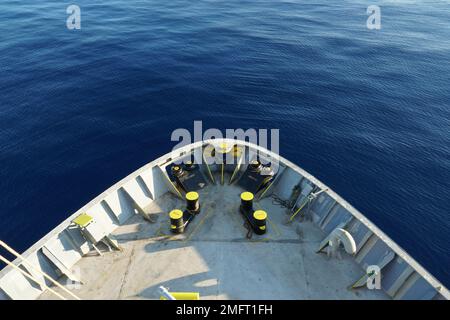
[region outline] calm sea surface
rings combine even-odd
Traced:
[[[118,0],[100,1],[75,0],[68,3],[62,1],[2,0],[0,9],[0,238],[22,252],[68,216],[111,185],[146,163],[171,150],[175,143],[170,141],[171,131],[177,128],[193,129],[193,120],[203,120],[203,128],[279,128],[282,155],[316,176],[361,211],[446,285],[450,283],[450,1],[381,1],[331,0],[302,1],[260,0],[195,1],[187,0],[157,1]],[[82,30],[72,31],[66,28],[66,7],[73,2],[81,7]],[[378,31],[366,29],[366,8],[372,4],[381,5],[382,29]]]

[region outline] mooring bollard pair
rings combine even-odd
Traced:
[[[265,233],[267,228],[266,227],[267,213],[263,210],[253,210],[253,202],[254,196],[252,192],[245,192],[241,193],[241,203],[240,210],[250,225],[252,229],[256,234],[261,235]]]
[[[169,215],[171,223],[171,231],[176,234],[183,233],[187,226],[192,220],[200,211],[199,195],[196,191],[192,191],[187,193],[185,197],[186,201],[186,210],[183,211],[179,209],[175,209],[170,212]]]
[[[185,197],[186,199],[186,209],[183,211],[179,209],[174,209],[169,213],[171,225],[171,232],[178,234],[183,233],[185,229],[195,216],[199,214],[200,210],[199,195],[197,192],[193,191],[187,193]],[[241,200],[240,211],[243,215],[255,233],[259,235],[266,233],[267,229],[266,225],[267,215],[266,211],[262,210],[253,210],[253,202],[254,196],[252,192],[245,192],[241,193]]]

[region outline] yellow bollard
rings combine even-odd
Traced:
[[[200,296],[199,292],[168,292],[177,300],[200,300]],[[161,300],[167,300],[167,298],[161,296],[160,299]]]

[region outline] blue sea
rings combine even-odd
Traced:
[[[375,223],[443,283],[450,285],[450,1],[264,0],[191,1],[121,0],[97,1],[1,0],[0,10],[0,238],[22,252],[75,211],[114,183],[155,158],[171,150],[176,143],[169,140],[175,128],[193,129],[193,120],[202,120],[204,128],[280,129],[280,153],[327,184]],[[71,3],[81,7],[81,30],[68,30],[66,9]],[[366,28],[367,7],[374,4],[381,7],[381,31]]]

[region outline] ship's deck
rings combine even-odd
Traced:
[[[252,239],[246,239],[247,230],[244,226],[244,220],[239,211],[241,189],[233,185],[210,185],[200,192],[201,212],[188,227],[185,234],[175,236],[170,233],[168,213],[172,208],[184,208],[184,202],[168,192],[144,210],[157,219],[155,223],[148,222],[139,215],[133,217],[113,233],[124,251],[105,252],[102,256],[90,254],[79,261],[72,270],[78,270],[84,284],[71,290],[83,299],[159,299],[158,288],[161,284],[173,291],[199,292],[201,299],[386,299],[390,298],[381,290],[369,290],[365,288],[350,290],[346,288],[362,275],[363,271],[346,253],[342,253],[342,259],[328,258],[326,254],[315,254],[321,240],[326,236],[321,230],[310,222],[297,222],[289,225],[285,223],[287,219],[286,209],[273,203],[271,196],[253,204],[256,208],[261,207],[268,212],[268,232],[262,236],[253,235]],[[53,295],[48,291],[41,294],[40,299],[54,299]]]

